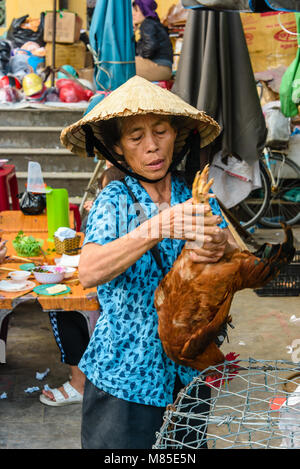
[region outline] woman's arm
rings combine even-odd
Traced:
[[[200,222],[201,229],[200,237],[201,241],[208,243],[213,241],[217,224],[221,221],[219,216],[203,217],[204,207],[202,204],[196,205],[192,205],[190,200],[184,203],[176,205],[166,210],[146,221],[129,233],[104,245],[100,245],[95,243],[88,243],[83,247],[80,258],[79,271],[79,278],[83,286],[87,288],[103,284],[110,281],[125,271],[143,255],[163,238],[168,238],[181,239],[189,241],[195,240],[199,234],[196,229]]]

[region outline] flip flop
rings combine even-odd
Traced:
[[[50,399],[43,394],[39,395],[40,402],[46,405],[53,406],[61,406],[79,403],[82,403],[83,397],[70,383],[69,381],[63,384],[64,389],[68,395],[68,399],[56,388],[50,390],[53,394],[55,401]]]

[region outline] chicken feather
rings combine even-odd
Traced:
[[[293,236],[291,228],[284,226],[285,234],[285,239],[282,244],[272,245],[266,242],[256,253],[252,253],[247,250],[241,251],[237,249],[227,253],[216,263],[195,263],[190,259],[189,249],[185,246],[171,269],[161,282],[155,292],[154,301],[158,316],[158,333],[164,349],[168,357],[178,364],[192,367],[200,371],[210,366],[217,365],[223,363],[225,358],[215,341],[222,326],[232,320],[229,314],[234,295],[237,291],[247,288],[255,288],[262,287],[277,275],[282,267],[290,262],[293,258],[295,251],[293,244]],[[209,190],[213,182],[208,180],[209,167],[207,165],[202,172],[198,172],[193,183],[192,193],[193,203],[209,203]],[[205,216],[211,216],[211,211]]]

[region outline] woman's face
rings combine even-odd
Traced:
[[[123,155],[127,163],[133,171],[149,179],[160,179],[166,175],[173,158],[174,144],[176,137],[176,132],[166,117],[153,114],[149,114],[142,116],[131,116],[124,119],[122,125],[122,135],[119,144],[114,148],[118,154]]]
[[[133,5],[132,9],[133,23],[135,25],[139,25],[145,20],[145,16],[143,14],[141,10],[138,5]]]

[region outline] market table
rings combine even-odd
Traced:
[[[44,312],[59,311],[64,311],[66,315],[70,311],[77,311],[83,315],[86,320],[90,336],[99,316],[100,308],[97,296],[96,288],[84,289],[78,279],[78,273],[70,279],[63,280],[61,283],[66,283],[72,291],[55,296],[45,296],[37,294],[32,289],[21,292],[10,292],[0,291],[0,363],[6,363],[6,352],[7,328],[10,314],[14,311],[15,307],[21,303],[34,300],[38,302],[42,308]],[[16,237],[16,232],[2,232],[2,239],[7,240],[8,256],[14,256],[17,254],[12,244],[13,239]],[[10,271],[2,270],[5,268],[19,270],[20,265],[25,262],[5,262],[0,265],[0,280],[5,279]],[[46,253],[48,248],[52,249],[54,244],[47,241],[48,235],[46,231],[34,232],[34,237],[44,240],[43,249]],[[54,252],[47,253],[47,258],[51,261],[62,256]],[[31,258],[36,261],[44,262],[43,257]],[[29,280],[34,282],[35,286],[40,285],[35,279],[30,277]],[[82,239],[84,234],[79,233]]]
[[[6,232],[17,232],[21,230],[29,234],[42,231],[43,232],[47,232],[48,229],[47,224],[47,216],[45,213],[38,215],[25,215],[19,210],[12,210],[8,211],[0,211],[0,236]],[[70,228],[75,229],[74,211],[70,211],[69,214]]]

